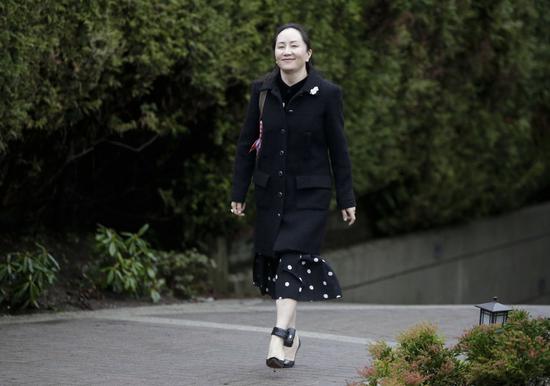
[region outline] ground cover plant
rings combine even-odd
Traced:
[[[14,235],[0,235],[0,312],[13,313],[41,312],[139,305],[154,303],[169,304],[182,301],[195,301],[213,296],[211,275],[216,266],[213,260],[193,248],[179,251],[157,249],[147,240],[149,227],[145,225],[135,232],[119,232],[111,228],[99,226],[95,234],[51,234],[40,233],[22,237]]]
[[[9,310],[31,308],[39,308],[39,298],[57,279],[57,274],[60,268],[59,264],[55,258],[48,252],[44,246],[36,243],[36,249],[10,253],[0,257],[0,307]]]
[[[115,293],[125,293],[136,297],[147,296],[155,303],[159,301],[163,292],[182,298],[189,298],[200,293],[204,293],[210,286],[209,269],[215,268],[214,262],[194,249],[180,252],[158,250],[153,248],[150,243],[145,240],[144,236],[150,226],[146,223],[136,233],[126,232],[118,232],[114,229],[99,225],[95,238],[97,258],[84,268],[85,275],[101,289],[111,291]]]

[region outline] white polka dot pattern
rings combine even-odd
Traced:
[[[269,259],[264,266],[259,266],[255,260],[253,280],[254,285],[259,286],[263,293],[274,299],[294,299],[300,301],[320,301],[342,297],[341,293],[341,289],[335,274],[328,263],[318,255],[306,254],[300,255],[297,253],[285,252],[276,257],[280,259]]]

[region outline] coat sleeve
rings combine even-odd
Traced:
[[[330,92],[325,119],[325,131],[327,137],[332,169],[335,181],[336,191],[336,196],[338,209],[344,209],[357,206],[352,186],[352,176],[351,165],[346,138],[344,132],[344,124],[343,107],[342,92],[340,87],[336,86]]]
[[[236,154],[234,163],[232,184],[231,201],[240,202],[245,202],[246,196],[250,183],[256,160],[256,151],[249,152],[252,145],[259,135],[259,90],[260,84],[257,82],[253,82],[251,88],[251,95],[244,124],[241,129],[237,144]]]

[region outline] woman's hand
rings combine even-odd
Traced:
[[[239,216],[245,216],[244,212],[246,205],[246,203],[235,202],[231,202],[231,212],[236,215]]]
[[[349,226],[350,226],[354,223],[356,219],[355,215],[356,207],[349,207],[351,208],[342,209],[341,211],[343,218],[344,222],[349,221],[348,227]]]

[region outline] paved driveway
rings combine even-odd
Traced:
[[[449,343],[454,343],[464,330],[477,324],[478,310],[472,306],[457,305],[443,306],[397,306],[348,304],[337,301],[299,304],[297,323],[303,343],[296,360],[296,368],[275,370],[265,366],[269,334],[275,320],[274,305],[270,300],[226,300],[198,303],[45,314],[0,318],[0,385],[269,385],[343,385],[356,378],[356,370],[368,363],[367,344],[380,338],[393,343],[400,332],[419,322],[428,321],[436,324]],[[529,310],[533,316],[540,315],[550,316],[550,306],[515,306]]]

